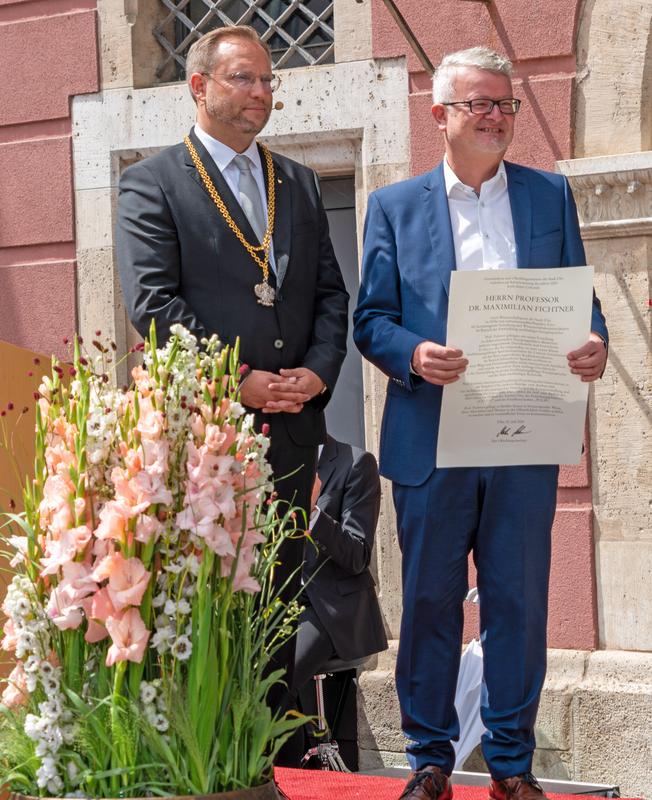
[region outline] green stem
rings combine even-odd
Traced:
[[[125,767],[124,750],[124,735],[121,729],[120,714],[124,705],[124,699],[122,691],[128,661],[119,661],[116,667],[110,715],[111,721],[113,744],[111,758],[113,770]],[[128,775],[124,773],[120,775],[112,775],[111,780],[111,786],[117,798],[120,790],[120,780],[125,786],[128,781]]]

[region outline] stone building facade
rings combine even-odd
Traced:
[[[400,9],[435,65],[445,52],[481,43],[506,52],[515,63],[516,95],[524,100],[510,159],[568,174],[577,199],[584,239],[611,331],[610,361],[604,378],[590,391],[586,457],[579,466],[563,468],[554,533],[549,672],[540,712],[536,769],[541,776],[620,784],[622,792],[652,797],[652,408],[650,332],[652,248],[652,5],[649,0],[552,0],[535,5],[516,0],[399,0]],[[180,140],[191,124],[194,107],[184,84],[156,71],[164,55],[151,30],[169,14],[161,0],[0,0],[0,276],[0,338],[43,352],[60,351],[62,337],[77,329],[85,336],[100,328],[125,348],[133,338],[121,301],[113,248],[117,184],[123,165]],[[442,143],[430,117],[430,80],[380,0],[334,0],[334,63],[285,70],[279,98],[286,108],[273,114],[264,139],[274,149],[313,166],[322,175],[354,176],[359,249],[367,195],[374,189],[431,168],[441,157]],[[392,674],[400,614],[400,563],[389,491],[384,493],[375,564],[383,610],[392,645],[360,676],[361,766],[404,763]],[[386,380],[372,368],[364,367],[366,446],[376,450]],[[466,637],[474,636],[478,621],[469,613]]]

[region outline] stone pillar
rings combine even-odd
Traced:
[[[650,276],[652,265],[652,151],[643,152],[559,162],[559,170],[568,176],[576,198],[589,263],[596,267],[596,293],[601,297],[610,332],[609,362],[604,377],[594,385],[590,402],[590,415],[600,644],[603,648],[652,651],[652,533],[652,402],[650,334]]]

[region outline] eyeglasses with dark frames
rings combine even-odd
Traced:
[[[277,74],[258,76],[245,72],[234,72],[215,76],[208,73],[201,73],[206,77],[211,78],[214,80],[218,78],[226,83],[239,90],[251,90],[255,85],[259,79],[264,90],[273,94],[278,89],[281,83],[281,78]]]
[[[447,102],[441,104],[445,106],[465,106],[469,109],[471,113],[478,115],[485,115],[491,113],[496,105],[503,115],[513,115],[517,113],[521,105],[521,100],[514,98],[495,100],[484,98],[477,98],[472,100]]]

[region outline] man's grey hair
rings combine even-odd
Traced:
[[[477,68],[501,74],[511,79],[512,71],[512,63],[508,58],[486,47],[478,46],[448,54],[444,57],[433,75],[433,103],[449,102],[455,99],[453,81],[458,70],[467,67]]]

